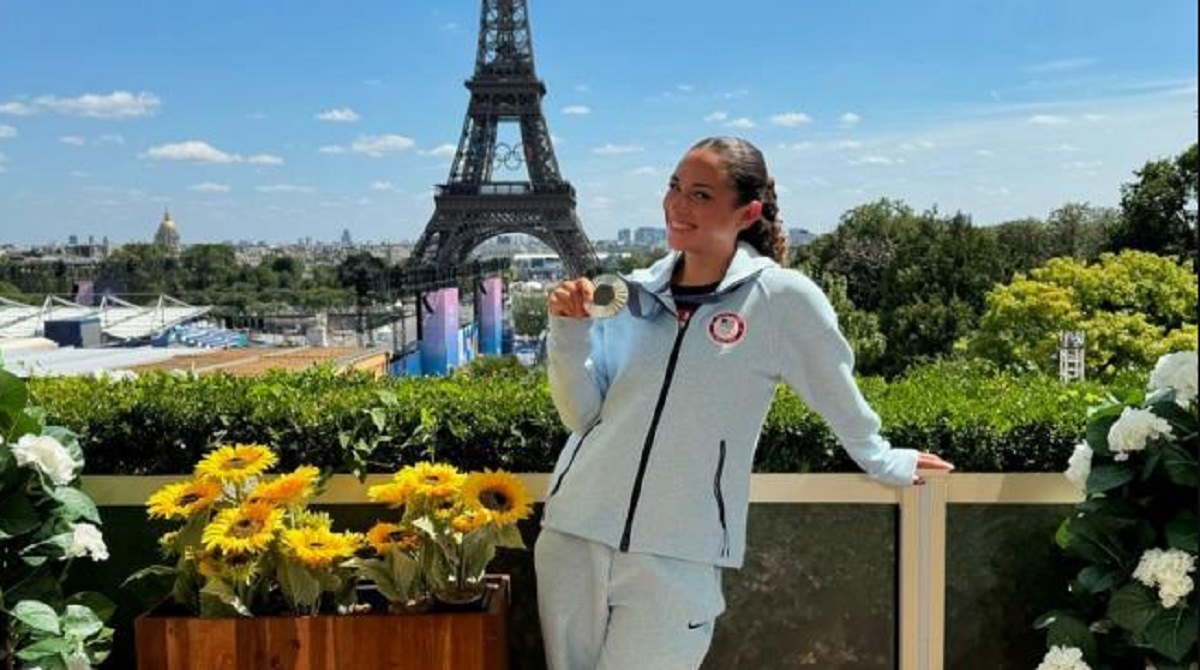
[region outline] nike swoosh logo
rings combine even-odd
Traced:
[[[688,622],[687,626],[689,630],[699,629],[707,624],[704,622]]]

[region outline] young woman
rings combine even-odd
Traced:
[[[880,421],[862,397],[852,376],[853,354],[838,328],[835,313],[820,289],[801,273],[779,266],[787,250],[773,187],[761,153],[745,139],[709,137],[691,148],[676,167],[663,202],[670,255],[628,277],[629,307],[610,319],[587,318],[593,286],[586,278],[561,283],[550,295],[549,377],[553,399],[563,422],[572,432],[551,477],[541,533],[535,548],[539,608],[550,670],[680,670],[698,668],[710,645],[714,620],[724,609],[719,570],[740,567],[743,558],[750,475],[757,440],[778,383],[787,383],[826,420],[849,455],[871,477],[896,487],[920,482],[918,468],[949,470],[953,467],[932,454],[890,447],[879,435]]]

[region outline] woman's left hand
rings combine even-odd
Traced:
[[[917,462],[917,472],[914,476],[913,483],[920,486],[926,482],[919,472],[922,470],[933,470],[947,472],[954,470],[954,465],[929,452],[919,452]]]

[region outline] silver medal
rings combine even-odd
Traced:
[[[603,274],[598,276],[593,281],[594,289],[592,300],[587,306],[587,313],[594,318],[608,318],[616,315],[626,306],[629,296],[629,290],[627,285],[619,276],[611,274]]]

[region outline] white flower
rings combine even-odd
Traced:
[[[1127,460],[1128,452],[1144,450],[1148,441],[1158,437],[1167,437],[1171,435],[1171,427],[1169,423],[1148,410],[1127,407],[1110,429],[1108,435],[1109,447],[1115,452],[1113,458],[1117,461]]]
[[[29,434],[22,436],[11,449],[19,466],[31,464],[43,473],[50,477],[55,484],[61,486],[70,483],[74,477],[75,464],[68,451],[58,440],[51,436],[37,436]]]
[[[1165,550],[1154,548],[1144,552],[1132,576],[1146,586],[1151,588],[1158,587],[1158,593],[1163,607],[1170,609],[1190,594],[1194,586],[1192,578],[1187,574],[1195,571],[1196,558],[1185,551],[1173,548]]]
[[[1089,665],[1084,661],[1082,651],[1076,647],[1054,646],[1047,653],[1041,662],[1035,670],[1091,670]]]
[[[73,535],[71,545],[67,548],[64,558],[71,558],[89,555],[95,561],[107,560],[109,556],[101,531],[94,525],[86,523],[78,523],[73,526]]]
[[[1193,351],[1169,353],[1159,358],[1150,376],[1149,387],[1151,391],[1168,388],[1175,390],[1177,403],[1185,407],[1197,397],[1198,373],[1197,352]]]
[[[1093,450],[1085,443],[1080,443],[1075,446],[1074,451],[1068,462],[1069,467],[1064,473],[1067,479],[1079,490],[1086,490],[1086,484],[1090,474],[1093,455]]]

